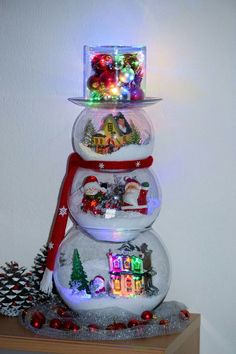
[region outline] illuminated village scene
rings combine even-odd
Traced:
[[[123,297],[128,298],[140,296],[148,297],[149,296],[157,295],[159,291],[157,287],[152,284],[152,277],[157,275],[156,271],[152,266],[151,255],[153,250],[149,250],[147,244],[143,243],[140,247],[129,242],[127,242],[115,250],[108,249],[110,250],[104,255],[106,263],[106,271],[101,274],[97,274],[91,279],[88,278],[87,271],[89,271],[83,263],[78,249],[74,248],[71,252],[72,256],[70,260],[66,258],[65,253],[61,252],[59,259],[60,268],[69,267],[70,271],[68,286],[70,290],[70,296],[79,299],[77,301],[95,298],[102,298],[106,297],[119,298]]]

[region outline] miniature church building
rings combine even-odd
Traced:
[[[94,146],[97,153],[104,154],[111,153],[120,149],[120,147],[129,143],[131,139],[132,130],[129,124],[122,113],[119,113],[116,117],[110,114],[105,118],[101,127],[99,131],[93,135],[92,140],[92,145]]]
[[[108,252],[107,257],[108,255],[111,292],[114,295],[128,297],[136,295],[139,295],[144,292],[145,288],[144,278],[143,259],[139,256],[127,254]]]

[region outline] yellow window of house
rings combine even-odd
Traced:
[[[140,290],[141,286],[141,281],[140,280],[136,280],[135,283],[135,290],[138,290],[136,291]]]
[[[114,281],[114,288],[116,291],[120,291],[121,289],[121,282],[119,278],[116,278]]]

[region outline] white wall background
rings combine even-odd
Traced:
[[[156,129],[156,144],[154,155],[158,159],[153,169],[158,173],[163,193],[163,207],[159,218],[154,225],[168,249],[172,260],[173,276],[168,298],[181,301],[188,305],[191,311],[202,313],[201,354],[234,354],[236,350],[235,328],[236,302],[235,262],[236,254],[235,230],[236,176],[236,26],[236,2],[232,0],[121,0],[117,1],[101,0],[20,0],[0,0],[0,141],[1,155],[0,214],[1,236],[0,264],[14,259],[22,265],[31,266],[35,255],[47,239],[56,203],[59,187],[64,173],[67,156],[71,151],[71,131],[73,122],[81,109],[67,101],[68,97],[82,95],[82,48],[84,44],[146,44],[148,49],[148,95],[163,97],[163,102],[147,110]]]

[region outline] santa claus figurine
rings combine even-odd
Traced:
[[[94,296],[97,296],[102,295],[106,293],[105,282],[104,276],[98,275],[90,282],[90,287],[92,292]]]
[[[84,194],[83,196],[81,209],[86,213],[91,213],[95,215],[102,215],[103,213],[101,209],[101,203],[104,197],[106,190],[105,188],[101,187],[96,176],[87,176],[84,180],[83,184],[83,188]]]
[[[125,187],[125,191],[123,197],[123,201],[122,205],[121,210],[128,212],[138,212],[142,214],[147,214],[148,210],[147,205],[147,195],[149,188],[149,183],[144,181],[141,185],[136,179],[131,178],[127,178],[126,181]]]

